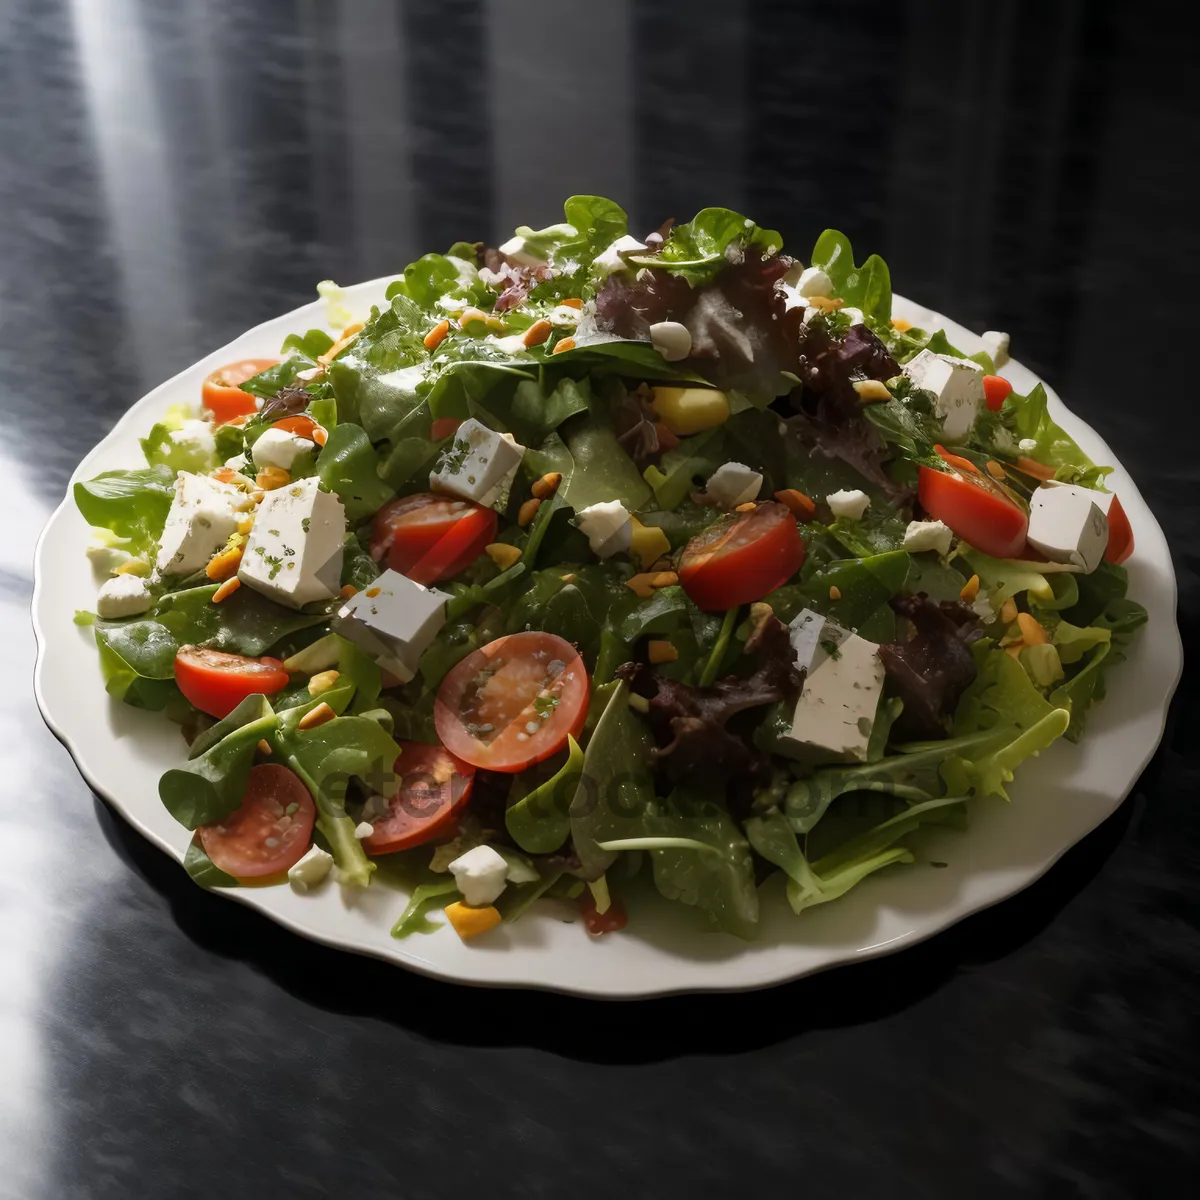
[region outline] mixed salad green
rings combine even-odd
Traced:
[[[783,253],[781,236],[722,208],[635,238],[620,207],[600,197],[574,196],[557,226],[521,229],[498,248],[463,242],[410,264],[360,325],[328,282],[329,327],[289,336],[278,359],[229,364],[206,379],[195,410],[169,410],[142,441],[147,464],[77,484],[74,498],[96,535],[88,551],[103,582],[91,624],[109,693],[178,722],[191,748],[160,781],[161,802],[194,836],[184,866],[205,886],[290,880],[299,890],[403,880],[413,891],[394,933],[432,930],[426,912],[442,907],[462,937],[480,934],[549,896],[579,904],[594,934],[618,928],[636,875],[729,933],[754,936],[762,881],[781,872],[794,912],[839,898],[873,872],[916,859],[922,825],[965,822],[970,799],[1005,795],[1018,765],[1062,736],[1077,740],[1146,613],[1125,591],[1132,532],[1105,474],[1050,417],[1043,388],[1018,396],[987,353],[964,356],[944,335],[893,318],[889,269],[875,254],[858,266],[845,236],[827,230],[804,263]]]

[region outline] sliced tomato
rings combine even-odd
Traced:
[[[1008,380],[996,375],[984,375],[983,383],[986,406],[991,411],[999,411],[1002,407],[1004,401],[1013,390],[1013,386]]]
[[[802,566],[806,556],[806,548],[793,514],[785,505],[772,501],[759,504],[752,512],[726,518],[690,540],[684,550],[678,570],[680,582],[691,599],[704,611],[722,611],[757,600],[783,584]]]
[[[261,878],[286,871],[302,857],[311,844],[316,809],[308,789],[293,771],[280,764],[261,764],[250,769],[246,791],[241,806],[219,823],[199,827],[198,831],[204,851],[218,868],[239,879]]]
[[[585,890],[580,900],[580,910],[588,933],[597,936],[624,929],[627,923],[627,912],[619,900],[611,899],[609,906],[603,914],[597,912],[595,899],[590,890]]]
[[[473,785],[475,768],[454,756],[442,746],[415,742],[400,742],[401,754],[394,767],[400,777],[400,786],[390,800],[390,812],[372,822],[374,831],[363,842],[365,848],[373,854],[384,854],[419,845],[451,832],[456,825],[460,812],[468,801]]]
[[[437,693],[434,714],[438,736],[451,753],[473,766],[513,774],[547,758],[566,745],[568,735],[579,736],[586,719],[590,687],[586,669],[578,650],[563,639],[546,632],[532,631],[505,636],[472,653],[448,672]]]
[[[315,430],[319,427],[317,422],[311,417],[305,414],[283,418],[273,423],[273,427],[300,437],[312,440]]]
[[[947,471],[921,466],[919,470],[918,495],[921,504],[930,516],[943,522],[970,545],[990,556],[1000,558],[1020,557],[1025,550],[1028,525],[1027,514],[998,482],[972,468],[973,473]]]
[[[1108,513],[1109,539],[1105,554],[1106,561],[1116,564],[1124,563],[1134,551],[1134,536],[1130,522],[1118,498],[1114,495]]]
[[[462,423],[460,418],[436,418],[432,421],[430,434],[431,440],[438,441],[453,435]]]
[[[199,710],[217,718],[226,717],[244,699],[254,694],[272,695],[287,687],[289,675],[279,660],[268,657],[254,658],[188,645],[179,648],[175,658],[175,679],[185,698]]]
[[[204,404],[213,414],[217,424],[226,423],[239,416],[244,416],[255,412],[257,407],[254,396],[240,389],[240,385],[254,376],[278,364],[279,359],[247,359],[225,365],[212,372],[202,383],[202,399]]]
[[[477,558],[485,546],[495,539],[498,523],[497,514],[492,510],[465,500],[423,493],[397,499],[384,506],[376,515],[372,527],[371,552],[376,561],[386,560],[390,567],[423,584],[428,584],[452,577]]]

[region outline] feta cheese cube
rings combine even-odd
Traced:
[[[480,907],[492,904],[506,888],[508,863],[495,849],[486,845],[479,845],[468,851],[451,862],[448,869],[454,876],[456,884],[467,905]]]
[[[843,517],[854,520],[860,520],[870,504],[870,498],[866,493],[858,489],[849,490],[844,489],[825,496],[826,501],[835,517]]]
[[[600,278],[605,278],[617,272],[628,269],[629,266],[621,255],[625,254],[644,251],[648,248],[646,244],[629,235],[623,235],[612,243],[596,257],[593,263],[593,270]]]
[[[433,491],[448,494],[488,506],[500,496],[508,479],[515,473],[523,458],[526,449],[508,435],[498,434],[472,417],[460,425],[453,439],[443,451],[434,471],[430,474],[430,486]]]
[[[607,558],[617,553],[629,551],[632,543],[633,527],[632,516],[619,500],[591,504],[576,514],[576,525],[588,537],[590,548],[598,557]]]
[[[721,508],[732,510],[743,504],[756,500],[763,485],[763,475],[741,463],[730,462],[722,465],[709,479],[706,486],[706,496]]]
[[[1101,493],[1074,485],[1040,486],[1031,497],[1028,542],[1052,562],[1070,564],[1088,573],[1096,570],[1103,558],[1108,542],[1108,520],[1105,512],[1111,503],[1111,494]]]
[[[832,296],[834,288],[830,277],[822,270],[814,266],[810,266],[802,271],[795,286],[799,295],[803,297],[818,297],[827,298]]]
[[[691,352],[693,338],[687,327],[681,323],[673,321],[664,321],[651,324],[649,330],[653,348],[668,362],[679,361],[687,358]]]
[[[152,606],[152,596],[146,580],[133,574],[121,574],[108,579],[99,590],[97,601],[97,614],[104,619],[117,619],[142,614]]]
[[[272,426],[263,432],[254,443],[251,452],[255,465],[260,468],[275,467],[290,471],[298,458],[314,450],[316,445],[312,440],[297,435],[289,431]]]
[[[976,363],[950,355],[936,354],[926,349],[922,351],[902,368],[915,387],[934,393],[935,411],[944,418],[943,432],[946,440],[952,442],[965,440],[984,401],[983,370]]]
[[[340,585],[346,523],[344,507],[338,496],[320,489],[319,480],[312,476],[266,493],[258,509],[237,575],[241,582],[280,604],[294,608],[335,596]]]
[[[795,708],[789,739],[802,756],[818,760],[865,761],[884,682],[884,668],[876,646],[809,610],[803,610],[789,628],[798,664],[806,670],[802,691]]]
[[[415,674],[420,657],[445,623],[445,605],[450,596],[436,589],[428,588],[389,568],[368,588],[355,594],[339,609],[332,622],[333,630],[374,657],[381,667],[403,682],[408,682]]]
[[[188,472],[180,472],[176,480],[175,493],[160,542],[156,565],[160,574],[189,575],[204,568],[212,556],[223,547],[236,528],[242,512],[253,504],[248,494],[235,486],[218,482],[206,476]]]
[[[903,541],[903,549],[911,553],[916,553],[933,550],[944,558],[949,552],[953,536],[952,530],[940,520],[913,521],[908,524]]]
[[[328,877],[334,861],[332,856],[314,843],[309,849],[287,872],[289,883],[298,891],[303,892],[321,883]]]
[[[984,332],[981,337],[984,348],[991,357],[995,365],[998,369],[1010,360],[1010,336],[1007,332],[990,330]]]

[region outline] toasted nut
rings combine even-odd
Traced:
[[[365,595],[368,598],[376,598],[381,592],[381,587],[375,586],[366,590]]]
[[[651,583],[654,588],[662,588],[675,585],[679,583],[679,577],[677,573],[673,571],[661,571],[656,573],[652,576]]]
[[[575,339],[571,337],[567,337],[558,341],[554,346],[551,353],[556,354],[568,351],[574,349],[576,344]]]
[[[339,671],[331,669],[314,674],[310,679],[307,686],[310,695],[314,697],[333,688],[339,679]]]
[[[328,438],[328,431],[320,426],[316,426],[312,432],[312,439],[318,447],[323,447],[327,444]]]
[[[345,584],[340,590],[340,596],[344,599],[348,599],[354,596],[357,592],[357,588],[351,584]]]
[[[640,573],[632,576],[624,583],[640,598],[645,599],[653,595],[655,589],[653,582],[655,576],[651,574]]]
[[[960,590],[960,598],[964,603],[971,604],[976,598],[980,589],[980,580],[978,574],[973,574]]]
[[[786,489],[774,493],[774,499],[783,504],[801,521],[810,521],[814,517],[816,510],[815,502],[805,494],[795,489]]]
[[[211,581],[218,582],[226,580],[237,574],[244,554],[244,545],[238,545],[218,552],[210,561],[205,568],[206,575]]]
[[[547,319],[540,319],[527,329],[522,340],[524,345],[531,348],[542,344],[548,339],[553,327]]]
[[[630,693],[627,698],[627,702],[630,708],[643,714],[649,713],[650,709],[649,701],[644,697],[635,693]]]
[[[567,298],[559,301],[560,305],[578,310],[583,308],[583,300],[579,298]]]
[[[575,582],[578,577],[575,573],[567,573],[560,577],[562,582],[565,584],[570,584]]]
[[[1018,614],[1016,619],[1025,643],[1030,646],[1044,644],[1050,640],[1046,630],[1031,614],[1022,612]]]
[[[257,475],[255,481],[259,489],[264,491],[275,490],[285,486],[292,481],[289,471],[278,467],[271,466],[262,469]]]
[[[423,345],[431,351],[438,347],[448,334],[450,330],[450,321],[444,318],[428,332],[423,339]]]
[[[904,318],[892,318],[891,323],[894,329],[898,332],[902,333],[912,329],[912,323]]]
[[[660,664],[675,661],[679,658],[679,651],[670,641],[663,639],[650,640],[647,646],[648,657],[651,664]]]
[[[335,718],[337,713],[325,702],[321,702],[302,717],[298,723],[298,729],[305,730],[315,728]]]
[[[485,552],[501,570],[505,570],[514,565],[521,557],[521,550],[516,546],[504,543],[493,543],[485,546]]]
[[[524,502],[521,506],[518,513],[518,524],[522,527],[529,525],[533,520],[537,513],[542,503],[541,499],[536,497]]]
[[[544,475],[533,484],[531,490],[534,497],[541,499],[547,498],[556,492],[562,481],[562,473],[552,472]]]
[[[1010,598],[1004,602],[1000,610],[999,616],[1007,625],[1017,620],[1018,612],[1018,608],[1015,599]]]
[[[259,753],[265,755],[270,755],[272,752],[272,748],[269,742],[265,739],[261,739],[256,743],[256,748]]]
[[[1001,480],[1006,477],[1006,473],[1003,467],[995,461],[989,460],[985,465],[987,471],[994,479]]]
[[[213,603],[221,603],[241,587],[241,581],[236,576],[226,579],[215,591],[211,599]]]
[[[844,300],[837,298],[815,297],[804,297],[806,305],[817,308],[823,312],[835,311],[844,306]]]
[[[891,399],[891,394],[884,383],[876,380],[867,379],[854,381],[852,385],[857,394],[860,401],[866,403],[885,401]]]
[[[829,598],[834,601],[842,599],[842,594],[839,588],[835,585],[831,585],[829,589]]]
[[[754,511],[757,507],[756,502],[750,501],[736,506],[734,511],[738,513],[746,513]]]

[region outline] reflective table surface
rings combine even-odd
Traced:
[[[1187,431],[1195,401],[1198,101],[1186,67],[1197,48],[1171,5],[850,3],[547,3],[542,0],[7,0],[0,9],[0,350],[2,429],[0,588],[9,682],[0,692],[4,777],[0,793],[0,1197],[350,1196],[783,1194],[805,1189],[851,1196],[1160,1195],[1195,1156],[1200,1133],[1196,1013],[1200,1007],[1200,820],[1196,685],[1185,675],[1161,749],[1122,809],[1025,893],[905,953],[758,994],[613,1004],[453,988],[310,944],[201,890],[94,798],[32,701],[31,565],[35,538],[79,460],[141,393],[251,325],[305,301],[320,278],[349,282],[397,271],[422,252],[556,220],[564,195],[599,191],[625,204],[635,230],[723,203],[779,230],[800,256],[827,224],[887,258],[900,291],[977,329],[1009,330],[1014,354],[1040,373],[1116,448],[1166,529],[1177,564],[1185,654],[1197,646],[1200,479]]]

